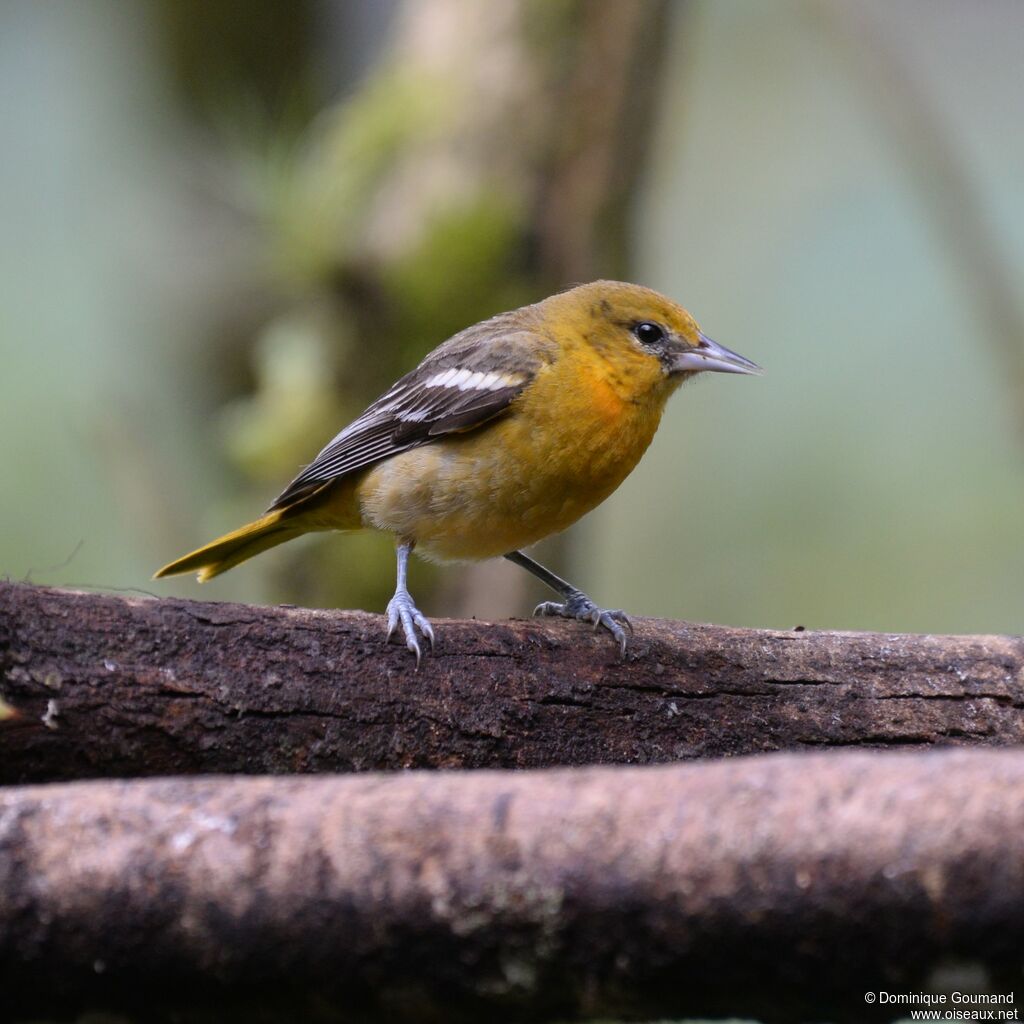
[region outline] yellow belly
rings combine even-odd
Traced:
[[[611,389],[589,380],[586,388],[574,381],[575,392],[551,394],[565,384],[554,379],[528,391],[508,415],[464,435],[454,435],[394,456],[368,470],[355,489],[363,524],[414,542],[419,553],[438,560],[474,560],[498,556],[529,545],[566,528],[606,498],[633,469],[654,436],[664,402],[639,405],[623,401]]]

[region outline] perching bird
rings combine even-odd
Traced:
[[[421,652],[418,633],[434,645],[434,631],[407,590],[407,563],[412,550],[436,561],[467,561],[502,556],[526,569],[558,593],[562,601],[541,603],[534,613],[585,620],[610,631],[625,655],[629,621],[624,612],[599,608],[589,597],[527,556],[520,550],[569,526],[611,494],[635,466],[655,435],[667,398],[688,378],[702,371],[757,374],[760,367],[706,337],[687,310],[651,289],[627,283],[597,280],[466,328],[438,347],[326,445],[259,519],[158,570],[156,578],[197,571],[201,583],[280,543],[310,531],[376,529],[392,534],[397,544],[397,587],[387,608],[389,640],[399,623],[419,666]]]

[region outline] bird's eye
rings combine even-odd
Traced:
[[[665,339],[665,331],[661,326],[655,323],[646,321],[636,324],[633,329],[633,332],[638,341],[645,345],[654,345]]]

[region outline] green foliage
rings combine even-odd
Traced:
[[[319,309],[301,308],[270,323],[258,340],[252,353],[257,387],[250,395],[234,400],[223,411],[223,433],[228,456],[252,479],[283,484],[296,467],[296,451],[308,451],[321,437],[326,441],[336,431],[340,409],[332,381],[339,350],[351,348],[341,318],[332,319]],[[332,351],[327,336],[332,335],[338,351]]]
[[[315,126],[307,145],[298,151],[291,166],[283,170],[269,199],[268,210],[273,263],[285,281],[302,286],[329,284],[337,268],[353,258],[364,236],[365,220],[380,182],[405,150],[441,130],[447,105],[444,83],[387,67],[375,76],[353,99],[323,116],[323,124]]]
[[[396,304],[399,335],[428,348],[469,324],[535,298],[525,277],[510,273],[518,247],[522,244],[523,227],[521,216],[497,195],[489,192],[433,214],[418,244],[410,251],[400,255],[383,273],[384,284]]]

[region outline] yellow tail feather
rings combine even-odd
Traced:
[[[268,514],[164,566],[155,573],[154,579],[183,574],[196,571],[199,582],[205,582],[250,558],[272,547],[306,532],[310,527],[281,522],[286,509]]]

